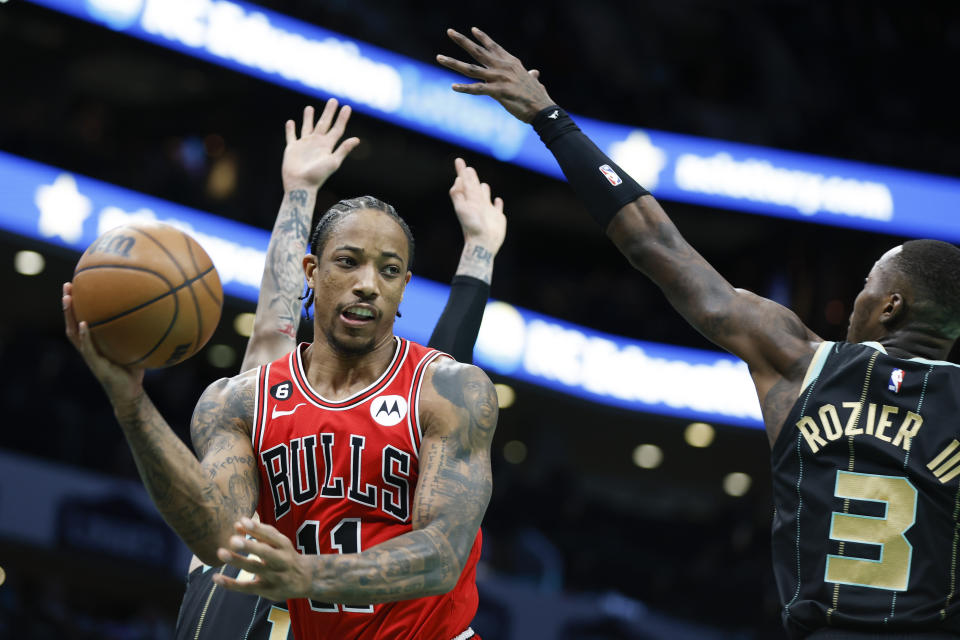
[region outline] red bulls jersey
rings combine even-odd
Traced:
[[[281,530],[303,554],[353,554],[411,531],[411,512],[417,486],[422,429],[419,419],[420,390],[427,365],[445,354],[397,337],[394,357],[382,375],[367,388],[344,400],[328,401],[309,386],[302,357],[306,344],[259,370],[253,441],[260,477],[259,511],[262,521]],[[299,640],[328,639],[448,640],[474,637],[468,629],[478,604],[475,571],[480,551],[479,532],[456,587],[447,594],[382,604],[323,602],[299,598],[288,602],[295,637]]]

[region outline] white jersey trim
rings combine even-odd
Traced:
[[[257,451],[257,441],[258,431],[260,424],[259,414],[261,390],[261,376],[263,365],[257,367],[255,380],[256,380],[254,401],[253,416],[251,434],[251,443],[255,451]]]
[[[865,341],[858,344],[860,344],[872,348],[886,355],[888,355],[886,350],[882,344],[878,342],[874,341]]]
[[[929,365],[951,366],[960,368],[958,364],[940,360],[935,360],[919,357],[905,359],[911,362],[916,362]],[[889,355],[883,345],[877,342],[870,341],[859,343],[875,349],[887,355]]]
[[[466,640],[475,636],[476,635],[472,628],[468,626],[468,628],[450,640]]]
[[[348,405],[337,407],[326,406],[315,401],[312,396],[316,396],[325,402],[333,404],[340,404],[348,402],[368,392],[383,383],[383,389],[387,388],[401,371],[409,350],[410,341],[403,341],[397,336],[393,336],[396,343],[394,356],[382,374],[372,383],[365,388],[342,400],[330,400],[318,393],[310,386],[304,369],[299,346],[291,352],[289,362],[293,384],[305,399],[315,406],[329,411],[340,411],[352,409],[376,397],[376,395],[355,401]],[[303,387],[294,372],[294,367],[298,370],[307,388]],[[395,370],[393,374],[384,382],[391,369]]]
[[[416,388],[411,388],[410,395],[408,422],[410,426],[410,437],[414,453],[419,460],[419,450],[422,445],[423,431],[419,417],[420,409],[420,397],[423,382],[426,376],[426,369],[431,363],[441,357],[453,358],[446,353],[439,351],[433,351],[425,356],[418,367],[423,369],[418,377],[416,374],[413,379],[416,384]],[[421,445],[416,445],[418,441]],[[414,428],[416,432],[414,435]]]
[[[817,348],[809,365],[801,386],[798,393],[798,397],[803,394],[811,382],[819,376],[823,368],[829,354],[829,350],[835,342],[829,341],[824,341]]]
[[[262,418],[260,418],[258,427],[259,433],[258,441],[254,444],[255,452],[258,456],[261,451],[265,432],[269,421],[267,409],[269,402],[269,387],[271,364],[263,365],[263,386],[261,390],[258,378],[258,400],[262,396],[263,401]]]

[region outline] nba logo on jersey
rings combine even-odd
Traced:
[[[393,426],[399,423],[406,416],[407,410],[407,404],[406,399],[398,395],[386,395],[375,398],[370,404],[371,417],[379,424],[383,426]]]
[[[906,373],[901,369],[897,368],[892,370],[888,386],[888,389],[898,394]]]
[[[599,167],[600,172],[605,176],[612,186],[617,186],[621,184],[622,180],[612,168],[609,165],[605,164]]]

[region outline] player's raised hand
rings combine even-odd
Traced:
[[[451,85],[454,91],[477,95],[488,95],[500,102],[508,112],[524,122],[531,122],[538,112],[554,104],[543,85],[539,81],[539,73],[535,70],[526,70],[520,60],[508,52],[482,31],[474,26],[471,31],[477,42],[453,29],[447,29],[447,35],[479,64],[466,63],[443,55],[437,55],[437,61],[447,68],[480,81],[475,83]]]
[[[475,169],[467,165],[463,159],[457,157],[454,163],[457,176],[449,192],[454,209],[461,226],[466,243],[474,242],[479,243],[495,254],[502,245],[505,237],[507,220],[503,212],[503,201],[500,197],[492,198],[489,184],[481,182]]]
[[[221,547],[217,553],[219,560],[254,575],[253,579],[245,579],[242,574],[235,579],[217,573],[213,578],[214,582],[234,591],[257,594],[269,600],[278,601],[308,596],[312,586],[312,576],[305,556],[297,552],[288,538],[274,527],[245,517],[234,526],[238,533],[230,538],[230,549]]]
[[[285,125],[286,143],[282,165],[282,176],[284,188],[287,192],[298,188],[317,189],[339,168],[346,157],[360,142],[359,138],[353,137],[340,141],[343,135],[351,113],[350,106],[343,106],[337,114],[338,101],[332,98],[326,103],[318,121],[314,122],[314,108],[308,105],[304,110],[300,136],[296,132],[296,126],[293,120],[288,120]]]
[[[100,354],[95,345],[86,322],[78,323],[73,310],[73,296],[72,283],[68,282],[63,284],[62,299],[66,337],[80,353],[90,370],[101,384],[116,409],[120,409],[124,404],[135,400],[142,393],[143,369],[122,367],[114,363]]]
[[[456,274],[481,279],[487,283],[491,283],[494,258],[502,245],[506,234],[506,218],[503,213],[503,201],[499,197],[492,199],[489,185],[481,182],[475,170],[467,165],[460,157],[455,162],[456,178],[449,192],[453,205],[464,235],[464,245]]]

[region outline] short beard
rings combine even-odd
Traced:
[[[349,344],[339,340],[330,330],[324,332],[326,338],[333,350],[340,354],[347,356],[361,356],[369,353],[374,350],[376,343],[376,338],[372,337],[369,341],[361,344]]]

